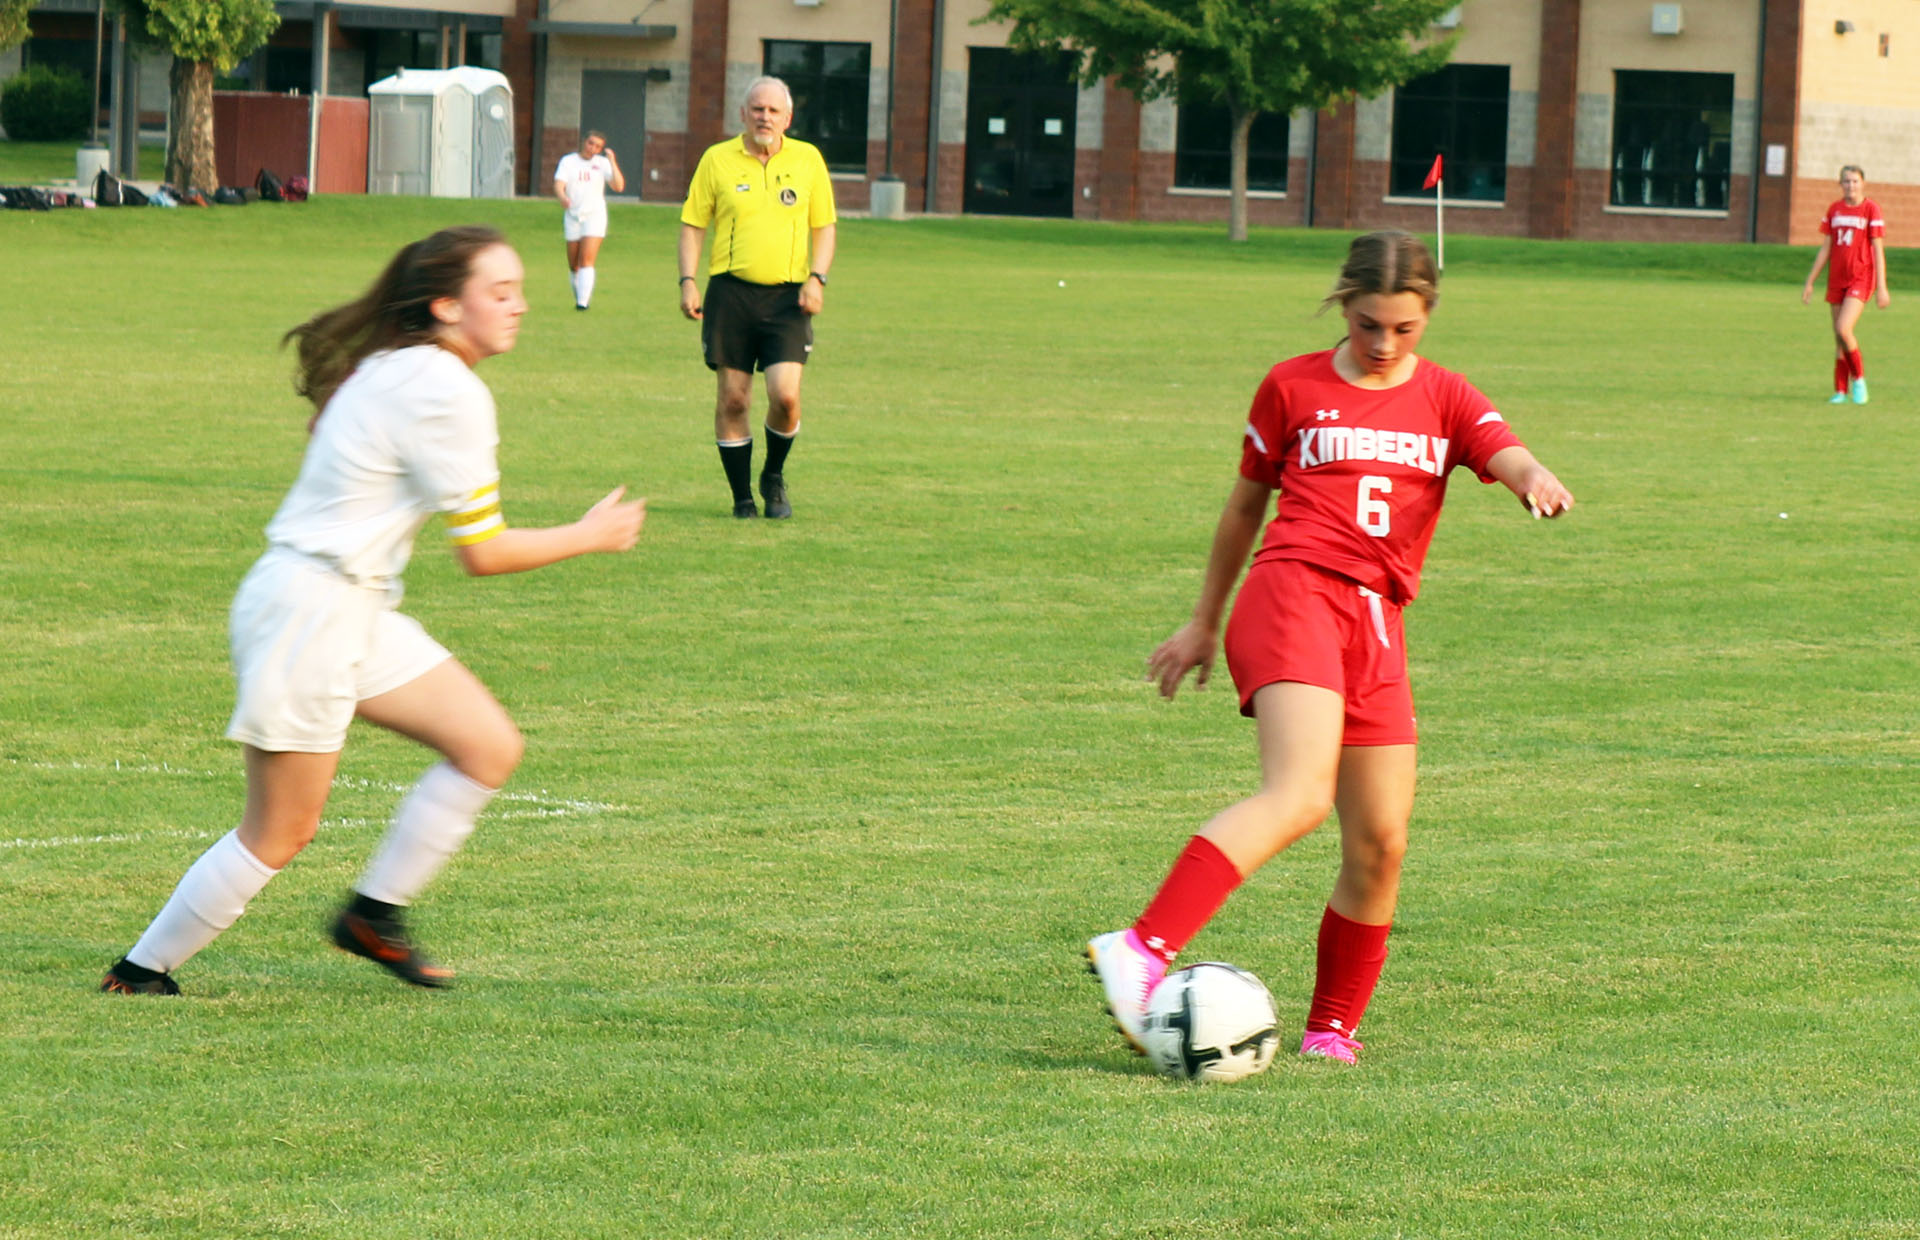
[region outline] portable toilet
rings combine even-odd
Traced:
[[[368,193],[445,197],[511,197],[513,172],[511,87],[502,73],[478,68],[462,67],[445,70],[404,70],[367,88],[370,99]]]

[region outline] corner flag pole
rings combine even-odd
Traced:
[[[1444,271],[1444,217],[1443,213],[1444,193],[1443,156],[1437,153],[1434,161],[1424,181],[1423,188],[1436,188],[1436,219],[1437,261],[1439,270]]]

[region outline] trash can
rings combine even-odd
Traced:
[[[875,179],[871,187],[870,206],[870,217],[876,219],[899,220],[905,219],[905,184],[900,178],[888,175],[883,175]]]
[[[110,152],[106,145],[98,142],[87,142],[79,148],[76,158],[76,191],[84,197],[93,197],[97,174],[110,169]]]

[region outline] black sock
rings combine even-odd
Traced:
[[[380,921],[396,919],[402,906],[379,901],[355,891],[347,911],[369,920]]]
[[[751,461],[754,443],[750,438],[739,442],[716,441],[723,466],[736,503],[751,501]]]
[[[767,452],[766,461],[763,467],[763,476],[769,474],[778,475],[782,473],[784,463],[797,435],[797,429],[789,434],[782,434],[769,427],[766,430]]]
[[[113,965],[110,971],[125,981],[133,983],[153,981],[166,975],[133,963],[124,957]]]

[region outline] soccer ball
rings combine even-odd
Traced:
[[[1198,1082],[1231,1082],[1265,1071],[1278,1048],[1277,1009],[1269,992],[1254,974],[1228,964],[1208,961],[1169,973],[1150,997],[1142,1039],[1151,1062],[1165,1075]]]

